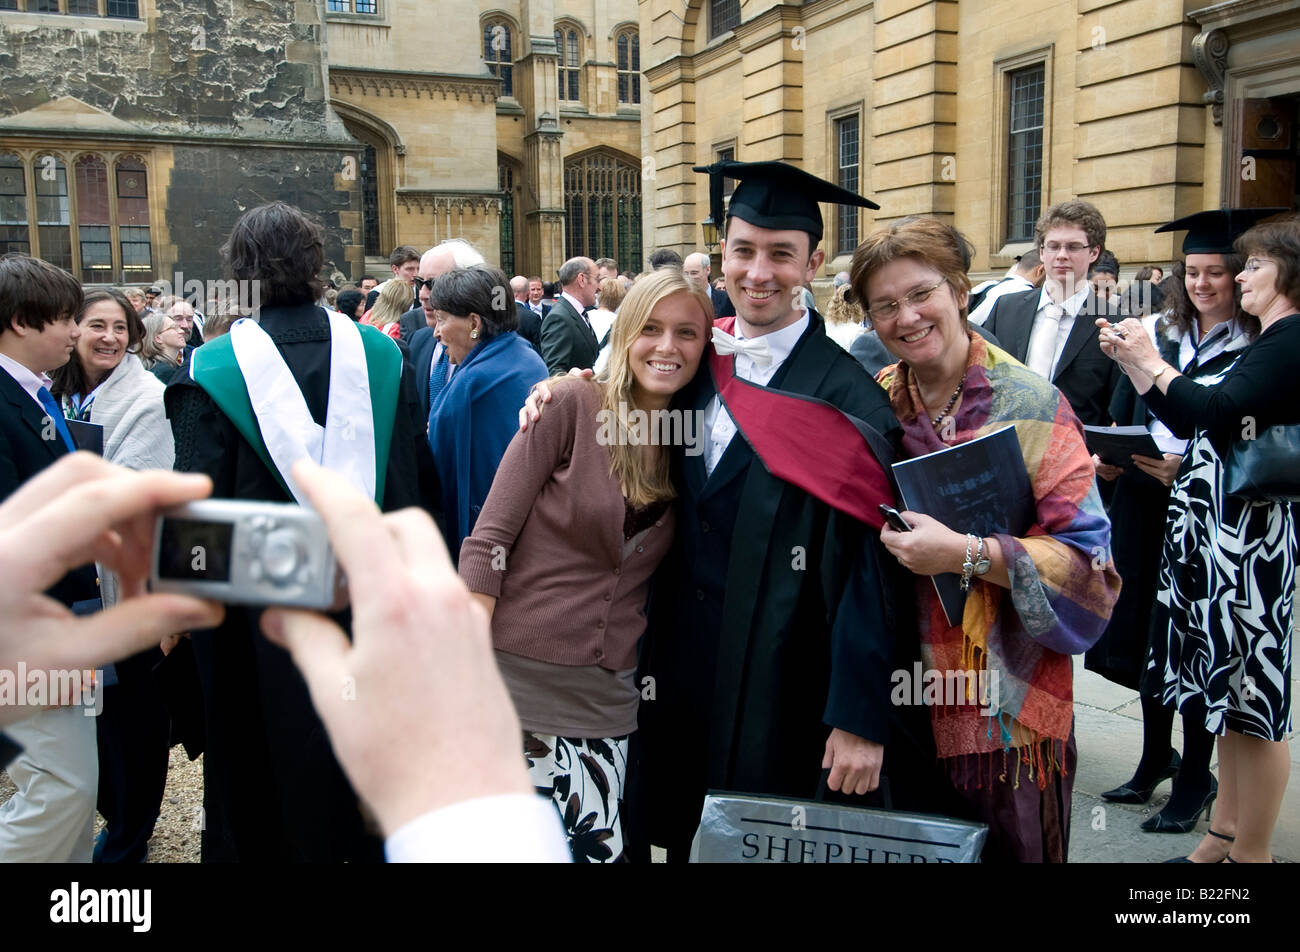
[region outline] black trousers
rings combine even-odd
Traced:
[[[97,807],[106,820],[105,833],[96,844],[93,860],[97,863],[129,863],[144,862],[165,791],[170,745],[170,718],[151,670],[162,658],[160,650],[154,647],[117,664],[118,683],[104,689],[104,707],[97,720],[97,741],[100,767]]]

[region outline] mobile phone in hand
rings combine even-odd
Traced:
[[[897,510],[885,504],[880,504],[878,508],[882,515],[892,528],[900,532],[911,531],[912,528]]]

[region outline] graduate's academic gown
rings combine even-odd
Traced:
[[[810,798],[817,794],[825,745],[832,727],[885,744],[901,712],[889,704],[890,672],[920,656],[909,602],[912,588],[870,527],[769,474],[741,434],[734,437],[711,476],[706,476],[703,455],[677,454],[675,479],[680,495],[676,540],[655,581],[638,679],[643,695],[639,716],[640,772],[633,809],[638,835],[670,850],[670,859],[685,859],[708,789]],[[809,327],[769,384],[770,388],[814,396],[873,426],[896,443],[899,427],[884,392],[845,351],[826,336],[821,318],[812,312]],[[707,363],[681,401],[701,416],[716,393]],[[913,734],[921,745],[929,743],[928,723],[912,720],[892,734]],[[932,751],[918,760],[933,767]],[[917,762],[912,751],[897,764]]]
[[[382,861],[382,840],[366,832],[357,799],[333,755],[325,729],[315,714],[305,684],[286,652],[267,641],[260,631],[260,610],[230,607],[220,628],[193,633],[193,654],[203,697],[204,806],[201,861]],[[176,442],[176,470],[207,473],[214,480],[213,498],[293,502],[248,443],[189,374],[177,374],[164,395]],[[260,323],[279,349],[302,392],[314,421],[325,422],[330,366],[329,323],[323,311],[313,305],[262,308]],[[404,369],[388,463],[383,508],[387,511],[425,503],[432,465],[409,362]],[[349,614],[333,616],[347,631]]]

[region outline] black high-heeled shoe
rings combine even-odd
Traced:
[[[1211,787],[1201,802],[1189,815],[1181,816],[1171,811],[1169,804],[1159,813],[1149,818],[1141,824],[1142,831],[1160,833],[1186,833],[1192,831],[1203,812],[1209,820],[1212,805],[1217,796],[1217,779],[1211,775]]]
[[[1136,778],[1117,788],[1101,793],[1102,799],[1115,803],[1128,804],[1143,804],[1148,802],[1153,794],[1156,787],[1165,780],[1175,778],[1179,771],[1181,764],[1180,754],[1171,749],[1171,755],[1169,765],[1150,785],[1144,788],[1136,787],[1135,782]]]
[[[1219,833],[1209,828],[1206,833],[1210,836],[1226,841],[1230,844],[1234,842],[1236,837]],[[1162,862],[1166,864],[1194,863],[1189,857],[1183,856],[1179,856]],[[1217,862],[1221,863],[1225,862],[1234,863],[1238,862],[1229,857],[1230,855],[1226,855],[1224,859]]]

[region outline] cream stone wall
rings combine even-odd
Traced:
[[[1222,175],[1231,145],[1206,104],[1207,77],[1195,64],[1191,45],[1201,28],[1192,13],[1229,25],[1234,42],[1246,43],[1276,69],[1277,81],[1228,83],[1274,95],[1300,84],[1300,41],[1282,55],[1287,36],[1300,36],[1300,11],[1280,0],[1236,0],[1211,6],[1191,0],[819,0],[808,3],[745,3],[738,28],[709,41],[707,4],[694,0],[639,0],[648,100],[641,145],[653,163],[654,179],[645,201],[645,244],[689,252],[701,247],[700,222],[709,214],[705,178],[689,170],[733,145],[739,160],[785,159],[831,181],[835,179],[834,117],[861,109],[859,192],[880,203],[881,211],[859,215],[861,229],[908,214],[933,214],[955,223],[975,244],[974,274],[1001,273],[1026,246],[1007,242],[1006,215],[1008,72],[1039,62],[1046,64],[1041,207],[1077,196],[1097,204],[1109,223],[1108,245],[1129,272],[1144,263],[1166,263],[1176,257],[1178,235],[1153,235],[1158,223],[1220,204]],[[1249,76],[1245,52],[1229,53],[1225,68]],[[847,256],[829,257],[826,275],[847,266]],[[835,226],[836,209],[823,207],[827,235]]]

